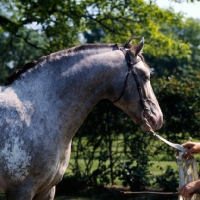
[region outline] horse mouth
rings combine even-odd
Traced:
[[[144,120],[143,120],[139,123],[142,130],[142,131],[147,132],[151,131],[152,128],[153,130],[154,131],[158,130],[162,127],[163,121],[163,116],[156,117],[156,116],[151,115],[148,119]]]

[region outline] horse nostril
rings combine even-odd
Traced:
[[[142,114],[142,117],[148,119],[146,120],[151,120],[152,116],[152,114],[150,110],[149,109],[145,109]]]

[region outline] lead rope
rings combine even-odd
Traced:
[[[193,181],[197,181],[199,179],[198,174],[198,170],[196,161],[194,157],[192,156],[189,158],[185,159],[183,156],[184,152],[188,150],[179,144],[175,144],[170,142],[163,138],[159,135],[155,133],[153,129],[151,127],[147,119],[143,117],[143,113],[142,116],[142,117],[146,124],[149,128],[153,135],[167,144],[172,147],[179,150],[179,151],[177,154],[176,159],[178,167],[179,173],[179,187],[183,186],[185,184]],[[200,194],[194,194],[192,198],[187,198],[183,197],[180,195],[178,196],[178,200],[200,200]]]
[[[182,156],[184,152],[178,152],[176,158],[177,163],[179,172],[179,187],[183,186],[185,184],[193,181],[197,181],[199,179],[198,174],[197,164],[196,161],[192,155],[189,159],[186,159]],[[200,200],[200,194],[194,194],[192,198],[185,198],[179,195],[178,200]]]

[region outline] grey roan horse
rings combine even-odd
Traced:
[[[148,131],[149,127],[143,117],[147,119],[152,128],[157,131],[162,125],[162,113],[150,84],[150,69],[145,63],[141,53],[144,43],[143,39],[135,46],[130,44],[131,38],[120,51],[118,44],[88,44],[57,52],[28,63],[21,69],[17,71],[6,80],[4,85],[0,89],[0,192],[5,193],[7,200],[49,200],[54,199],[55,189],[55,185],[59,183],[68,165],[70,154],[72,138],[88,114],[97,103],[100,100],[105,98],[111,101],[119,108],[132,118],[134,122],[139,123],[143,131]],[[137,74],[135,78],[132,70]],[[133,63],[130,66],[130,59]]]

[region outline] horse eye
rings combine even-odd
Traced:
[[[150,76],[146,76],[144,77],[146,81],[149,81],[150,80]]]
[[[150,80],[150,76],[149,77],[148,75],[147,80]]]

